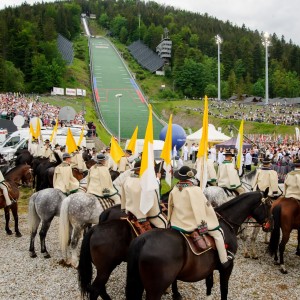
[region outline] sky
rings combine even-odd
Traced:
[[[276,33],[280,39],[283,34],[287,43],[290,39],[296,44],[300,46],[300,17],[299,19],[300,4],[300,0],[214,0],[154,0],[161,4],[171,5],[175,7],[203,14],[206,13],[211,16],[224,21],[229,20],[233,25],[242,26],[244,23],[247,28],[261,32]],[[23,0],[0,0],[0,9],[4,8],[5,5],[18,5],[25,1]],[[38,0],[26,0],[27,3],[32,4]],[[54,1],[52,0],[48,0],[47,2]]]

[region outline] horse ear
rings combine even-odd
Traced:
[[[264,192],[264,198],[267,198],[269,193],[269,188],[268,186]]]

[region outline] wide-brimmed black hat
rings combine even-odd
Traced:
[[[234,154],[235,153],[233,153],[228,149],[227,148],[225,152],[223,152],[223,155],[228,156],[232,156],[233,158]]]
[[[132,151],[128,149],[126,149],[125,152],[130,155],[132,155]]]
[[[98,162],[101,162],[106,160],[109,158],[107,156],[101,153],[96,156],[98,157],[96,157]]]
[[[174,177],[180,180],[185,180],[189,179],[194,178],[197,172],[196,169],[193,169],[187,166],[183,166],[178,170],[174,172]]]
[[[262,164],[267,165],[272,163],[272,162],[269,158],[265,158],[262,160]]]
[[[137,160],[139,161],[136,161],[132,170],[139,170],[141,166],[141,160]]]
[[[295,159],[297,160],[293,160],[295,161],[293,163],[295,167],[300,168],[300,159]]]
[[[45,143],[50,143],[49,139],[47,139],[46,138]]]

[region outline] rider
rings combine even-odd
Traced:
[[[287,175],[284,182],[285,198],[293,198],[299,200],[300,200],[300,160],[295,160],[294,163],[295,169],[289,173]]]
[[[83,161],[83,159],[81,149],[79,146],[76,151],[74,153],[71,159],[72,165],[71,163],[72,168],[76,168],[82,173],[88,170],[87,169],[84,159]]]
[[[131,157],[132,155],[132,151],[127,149],[126,149],[124,154],[125,154],[120,160],[118,164],[118,171],[121,173],[127,170],[132,168],[131,162],[132,164],[133,160]]]
[[[46,138],[44,146],[40,149],[40,156],[43,158],[49,158],[50,162],[55,162],[56,160],[52,150],[50,146],[50,142],[48,138],[47,140]]]
[[[207,183],[214,186],[216,185],[217,177],[216,171],[214,165],[214,160],[212,158],[208,158],[207,161]],[[208,153],[210,156],[210,151]]]
[[[170,221],[172,228],[187,234],[193,233],[194,240],[200,239],[200,235],[207,233],[214,238],[219,257],[223,268],[229,267],[232,262],[233,257],[227,255],[225,247],[223,235],[215,211],[204,195],[200,187],[193,184],[195,183],[194,178],[197,172],[196,170],[184,165],[177,172],[175,170],[174,177],[180,180],[169,194],[168,215],[168,221]]]
[[[5,179],[0,169],[0,188],[2,189],[4,198],[5,198],[6,204],[6,206],[10,206],[14,201],[15,203],[15,200],[11,200],[8,193],[8,190],[5,184],[4,185]]]
[[[271,161],[269,158],[265,158],[262,162],[263,165],[261,169],[256,171],[257,172],[253,181],[252,188],[253,190],[257,190],[264,191],[269,187],[269,191],[268,196],[273,197],[277,195],[279,190],[278,183],[278,176],[277,172],[271,169]]]
[[[33,138],[30,145],[28,151],[29,149],[30,154],[35,158],[39,156],[39,149],[38,140],[34,138]]]
[[[137,161],[134,168],[132,169],[133,173],[132,173],[126,178],[122,187],[122,203],[124,200],[126,212],[131,216],[131,214],[135,217],[134,221],[135,225],[139,232],[141,234],[151,229],[150,223],[159,228],[167,228],[167,222],[164,216],[162,215],[159,202],[159,182],[157,184],[157,190],[151,192],[152,194],[153,204],[149,211],[145,214],[140,210],[140,206],[141,192],[142,192],[139,175],[140,173],[141,161]],[[159,181],[160,173],[157,173],[157,180]]]
[[[239,195],[245,192],[245,190],[242,186],[240,179],[234,164],[232,162],[232,157],[235,155],[228,150],[224,153],[225,158],[223,162],[219,165],[218,169],[217,178],[218,186],[227,188],[227,189],[231,190],[236,191]]]
[[[68,195],[77,191],[79,187],[79,182],[73,175],[71,165],[70,167],[71,162],[71,158],[70,154],[64,152],[63,157],[63,162],[55,168],[53,180],[53,187],[60,190],[65,194]]]
[[[87,177],[87,192],[95,195],[101,198],[108,198],[114,201],[115,205],[121,203],[120,199],[120,195],[119,195],[117,190],[114,186],[111,177],[108,167],[106,165],[106,161],[108,157],[101,153],[96,156],[96,164],[92,166],[89,170]]]

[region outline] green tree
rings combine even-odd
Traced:
[[[231,97],[234,93],[235,95],[236,91],[237,85],[235,72],[232,69],[228,78],[228,89],[229,97]]]

